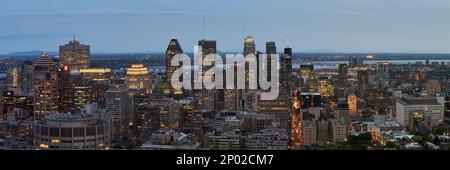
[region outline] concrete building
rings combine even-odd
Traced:
[[[108,149],[110,144],[109,121],[94,114],[76,113],[75,114],[69,113],[61,113],[48,116],[37,122],[34,127],[34,144],[36,149],[53,150],[91,150]]]
[[[425,119],[424,126],[428,128],[431,128],[443,122],[444,114],[444,105],[438,102],[436,98],[422,97],[405,97],[396,101],[396,118],[399,123],[407,129],[413,129],[421,119]]]

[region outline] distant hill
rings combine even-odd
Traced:
[[[45,52],[43,51],[33,50],[35,51],[26,51],[14,52],[7,55],[10,56],[15,56],[19,57],[28,56],[39,56],[43,54]],[[50,56],[53,56],[58,55],[58,52],[48,52],[46,53]]]

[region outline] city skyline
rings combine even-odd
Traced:
[[[123,2],[117,1],[90,1],[62,2],[47,0],[43,2],[22,1],[4,2],[0,9],[1,23],[6,27],[0,27],[0,54],[8,54],[13,52],[34,50],[57,51],[57,44],[63,44],[74,35],[84,43],[92,45],[92,53],[107,52],[164,52],[168,39],[177,38],[186,52],[191,52],[198,39],[208,39],[217,40],[217,51],[242,51],[242,40],[249,34],[255,39],[256,49],[263,50],[266,41],[275,41],[279,47],[292,47],[297,52],[341,52],[350,53],[357,52],[364,53],[368,52],[435,53],[449,53],[450,35],[448,31],[450,24],[445,19],[450,13],[445,7],[450,5],[450,2],[435,0],[425,2],[420,0],[408,1],[364,1],[348,0],[336,2],[330,1],[298,1],[286,0],[281,2],[268,0],[260,1],[222,1],[210,0],[190,1],[168,0]]]

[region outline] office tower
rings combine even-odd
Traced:
[[[308,65],[300,65],[300,75],[303,80],[302,82],[303,86],[302,92],[313,93],[317,92],[315,89],[316,75],[315,77],[314,70],[314,65],[310,64],[306,64]]]
[[[369,88],[369,78],[368,71],[366,70],[361,70],[357,72],[358,86],[358,95],[359,97],[364,98],[366,96],[366,92]]]
[[[318,90],[320,94],[324,97],[333,97],[334,95],[334,88],[333,81],[328,77],[320,77],[318,80]]]
[[[22,91],[26,94],[32,94],[33,92],[33,73],[34,67],[32,62],[28,60],[26,60],[22,65],[21,71],[22,71],[21,77],[21,81],[22,85],[21,84]]]
[[[345,86],[346,83],[347,85],[347,80],[348,76],[347,75],[348,71],[348,67],[347,64],[339,64],[338,67],[338,79],[339,83],[341,86]]]
[[[292,60],[293,56],[292,53],[292,48],[287,47],[287,48],[284,49],[284,54],[281,56],[280,63],[280,88],[281,95],[284,95],[289,98],[288,99],[290,102],[291,90],[291,84],[292,64]]]
[[[129,118],[129,104],[130,106],[128,95],[128,90],[126,87],[119,85],[113,85],[110,90],[106,91],[106,110],[110,113],[111,131],[111,135],[112,141],[119,141],[123,139],[123,138],[127,136],[127,130]]]
[[[179,114],[181,107],[174,99],[151,99],[149,103],[155,105],[159,108],[160,126],[161,129],[170,129],[174,130],[178,128],[179,126]]]
[[[244,43],[244,57],[250,54],[255,54],[256,50],[256,48],[254,40],[251,36],[247,36],[246,38],[245,36]]]
[[[224,105],[224,90],[211,89],[213,90],[201,89],[199,93],[199,106],[201,106],[203,110],[212,110],[217,111],[221,110],[220,104]],[[216,54],[217,50],[216,41],[212,40],[204,40],[204,39],[198,41],[198,46],[203,50],[198,52],[202,54],[203,55],[198,57],[202,57],[202,59],[206,56],[210,54]],[[203,68],[198,68],[202,70],[203,74],[207,71],[213,67],[211,66],[203,66]],[[214,76],[213,78],[207,77],[203,77],[203,79],[213,79],[214,81]],[[202,82],[201,78],[200,80],[193,80],[200,83],[202,83]],[[221,102],[219,99],[222,98]],[[223,96],[220,95],[222,94]]]
[[[78,84],[80,88],[81,94],[80,96],[75,95],[76,99],[81,99],[83,98],[88,100],[84,102],[81,102],[85,100],[79,100],[80,102],[76,100],[75,105],[79,108],[81,108],[88,103],[97,103],[100,108],[105,108],[105,93],[109,88],[110,85],[111,69],[101,68],[93,68],[89,69],[81,69],[79,70],[81,78],[81,83]]]
[[[276,63],[272,63],[272,58],[277,54],[276,51],[276,46],[275,42],[271,41],[270,42],[266,42],[266,47],[267,61],[266,61],[267,63],[262,64],[268,66],[263,68],[268,68],[266,69],[267,75],[267,80],[270,81],[271,81],[271,68],[272,64],[278,64]]]
[[[60,60],[59,64],[60,67],[67,66],[71,70],[87,69],[89,66],[90,46],[88,45],[80,44],[80,42],[74,38],[73,40],[69,41],[69,43],[61,46],[59,48],[59,60]]]
[[[59,103],[58,82],[57,63],[52,61],[45,53],[36,61],[35,66],[34,73],[34,101],[35,99],[34,106],[34,120],[40,120],[46,116],[54,114],[58,112],[59,108]]]
[[[444,118],[444,104],[438,102],[437,98],[419,97],[405,97],[396,101],[396,120],[404,127],[412,131],[417,126],[422,126],[426,127],[430,129],[442,123]]]
[[[388,86],[389,84],[388,78],[389,72],[389,63],[387,62],[379,62],[381,63],[377,63],[376,74],[376,80],[378,89],[382,89]]]
[[[60,69],[58,73],[59,88],[60,96],[60,112],[66,113],[67,112],[71,111],[71,109],[75,109],[75,87],[82,82],[79,70],[69,70],[69,66],[63,66],[63,69]]]
[[[348,105],[349,113],[351,116],[356,116],[360,115],[358,113],[357,102],[357,98],[355,94],[351,94],[347,96],[347,101]]]
[[[167,83],[166,87],[170,88],[165,90],[171,91],[170,92],[171,97],[172,96],[176,94],[181,94],[184,92],[181,90],[177,90],[172,87],[171,82],[172,76],[175,71],[176,70],[180,68],[181,68],[181,63],[180,66],[172,66],[171,63],[173,57],[178,54],[183,54],[183,51],[177,39],[172,39],[169,44],[166,51],[166,82],[164,83]],[[181,79],[182,81],[182,76]]]
[[[337,120],[343,123],[348,124],[346,123],[350,122],[349,108],[348,103],[346,98],[339,98],[338,102],[337,111],[337,117],[336,115]]]
[[[147,140],[149,140],[152,134],[160,128],[160,109],[157,105],[146,103],[142,103],[137,105],[134,111],[133,130],[133,137],[138,145],[144,144],[143,143]]]
[[[61,113],[47,116],[41,120],[36,122],[34,129],[34,144],[36,149],[47,150],[94,150],[109,149],[110,141],[109,121],[95,114],[97,113],[87,114],[78,112],[76,113]]]
[[[150,79],[148,69],[146,66],[145,68],[143,64],[135,64],[131,65],[131,68],[127,68],[127,69],[125,77],[125,82],[131,93],[135,93],[140,92],[149,93],[151,84],[150,83]]]
[[[12,80],[11,85],[12,88],[18,89],[22,88],[19,86],[21,85],[20,78],[19,70],[16,68],[12,68],[11,73],[10,72]]]

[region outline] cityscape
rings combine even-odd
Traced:
[[[154,43],[149,51],[157,52],[136,52],[134,48],[127,52],[107,52],[100,43],[88,43],[93,39],[87,36],[67,36],[57,39],[61,44],[51,44],[52,48],[46,52],[48,42],[42,42],[42,49],[27,49],[0,55],[0,150],[446,150],[450,149],[450,53],[440,52],[321,52],[305,52],[303,47],[293,46],[282,37],[268,38],[253,34],[251,29],[258,29],[249,25],[244,26],[244,33],[234,33],[242,38],[238,41],[224,43],[226,47],[221,46],[222,39],[210,38],[205,33],[194,40],[176,34],[164,39],[147,40],[165,44],[165,48],[155,50]],[[209,15],[200,13],[178,15],[199,15],[201,29],[197,32],[208,32]],[[200,83],[201,88],[176,88],[174,82]],[[231,63],[217,56],[227,56],[233,54],[235,60]],[[378,17],[369,13],[354,12],[345,14]],[[275,90],[277,94],[271,99],[265,99],[264,95]],[[291,39],[288,41],[309,41],[305,39]],[[270,88],[263,82],[274,83]],[[0,36],[0,45],[5,39]],[[98,45],[103,50],[95,50]],[[215,61],[207,61],[212,56]],[[217,86],[208,89],[213,84]]]

